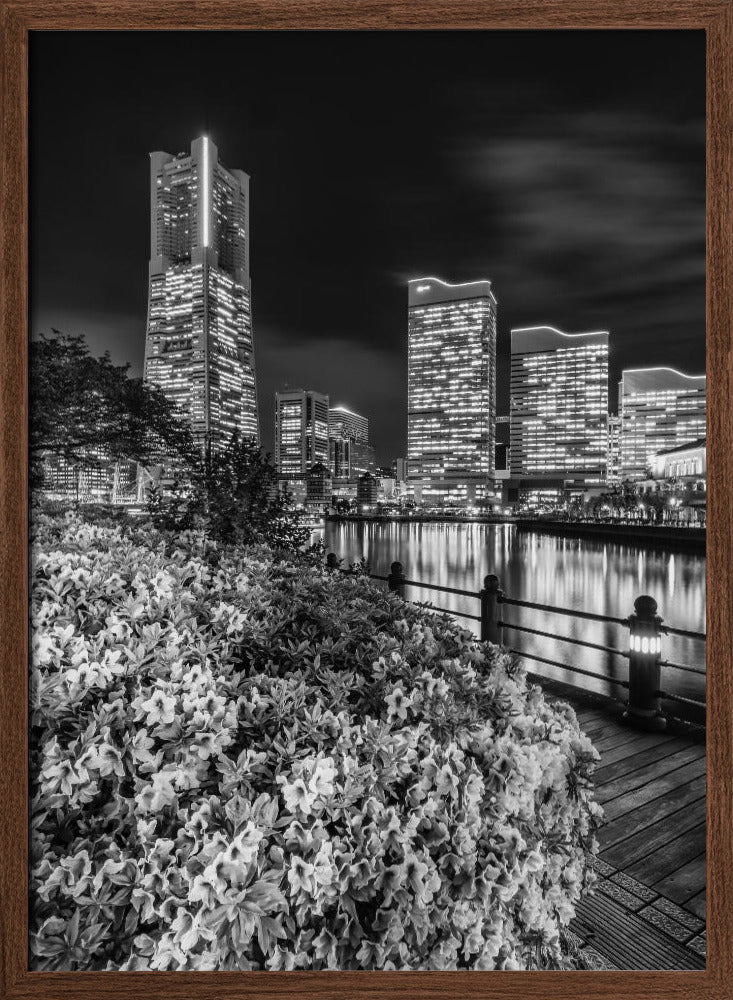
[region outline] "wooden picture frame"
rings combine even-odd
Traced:
[[[358,997],[485,998],[495,997],[670,998],[709,999],[733,996],[733,948],[729,931],[733,900],[733,600],[733,409],[733,339],[730,332],[733,313],[733,0],[473,0],[293,0],[2,0],[2,117],[0,343],[0,615],[0,734],[2,741],[0,799],[0,986],[3,997],[19,998],[186,997],[354,998]],[[707,107],[707,360],[710,439],[707,633],[709,645],[707,770],[708,949],[706,972],[627,972],[525,973],[440,972],[96,973],[30,972],[28,968],[27,776],[28,557],[27,538],[28,340],[28,44],[30,30],[255,30],[261,29],[383,29],[705,29],[706,37]]]

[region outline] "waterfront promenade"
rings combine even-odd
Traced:
[[[518,518],[514,522],[518,531],[543,533],[583,539],[590,539],[629,542],[644,546],[654,546],[705,552],[706,544],[706,528],[701,526],[684,526],[672,524],[648,524],[636,521],[617,522],[609,521],[570,521],[550,519]]]
[[[599,878],[596,891],[581,904],[571,929],[590,964],[601,969],[705,969],[706,870],[705,743],[702,733],[683,729],[660,733],[646,733],[629,728],[608,706],[575,705],[581,726],[602,755],[596,773],[596,795],[605,812],[605,821],[598,834],[600,853],[594,863]]]
[[[656,523],[644,522],[637,519],[609,519],[569,520],[547,517],[531,517],[505,514],[487,515],[435,515],[418,513],[363,514],[329,514],[325,520],[332,523],[419,524],[479,524],[490,525],[513,524],[518,531],[555,535],[571,538],[627,543],[631,543],[644,547],[661,547],[705,553],[706,545],[706,530],[704,526],[667,522]]]

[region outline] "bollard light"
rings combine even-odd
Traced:
[[[631,651],[638,653],[654,655],[661,653],[661,636],[648,635],[641,633],[636,633],[632,632],[630,646]]]
[[[641,595],[634,603],[634,612],[628,618],[630,632],[629,643],[629,699],[625,717],[634,724],[650,730],[658,731],[665,728],[666,722],[661,711],[660,694],[661,672],[661,618],[657,613],[657,603],[650,595]]]

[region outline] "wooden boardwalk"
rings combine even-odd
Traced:
[[[599,878],[594,894],[582,903],[571,928],[590,963],[595,967],[617,969],[705,969],[705,828],[705,742],[700,736],[683,731],[658,734],[644,733],[625,725],[620,717],[605,707],[575,707],[581,725],[602,756],[596,772],[596,795],[605,812],[605,822],[598,834],[600,853],[594,864]]]

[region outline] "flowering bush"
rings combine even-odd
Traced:
[[[32,961],[34,969],[510,969],[567,967],[560,936],[593,876],[585,864],[600,811],[592,798],[591,771],[597,755],[568,706],[549,704],[507,654],[478,642],[449,619],[380,591],[364,576],[344,577],[308,563],[279,561],[267,549],[224,550],[194,532],[170,538],[144,525],[89,525],[70,513],[65,519],[39,515],[34,528],[32,687]]]

